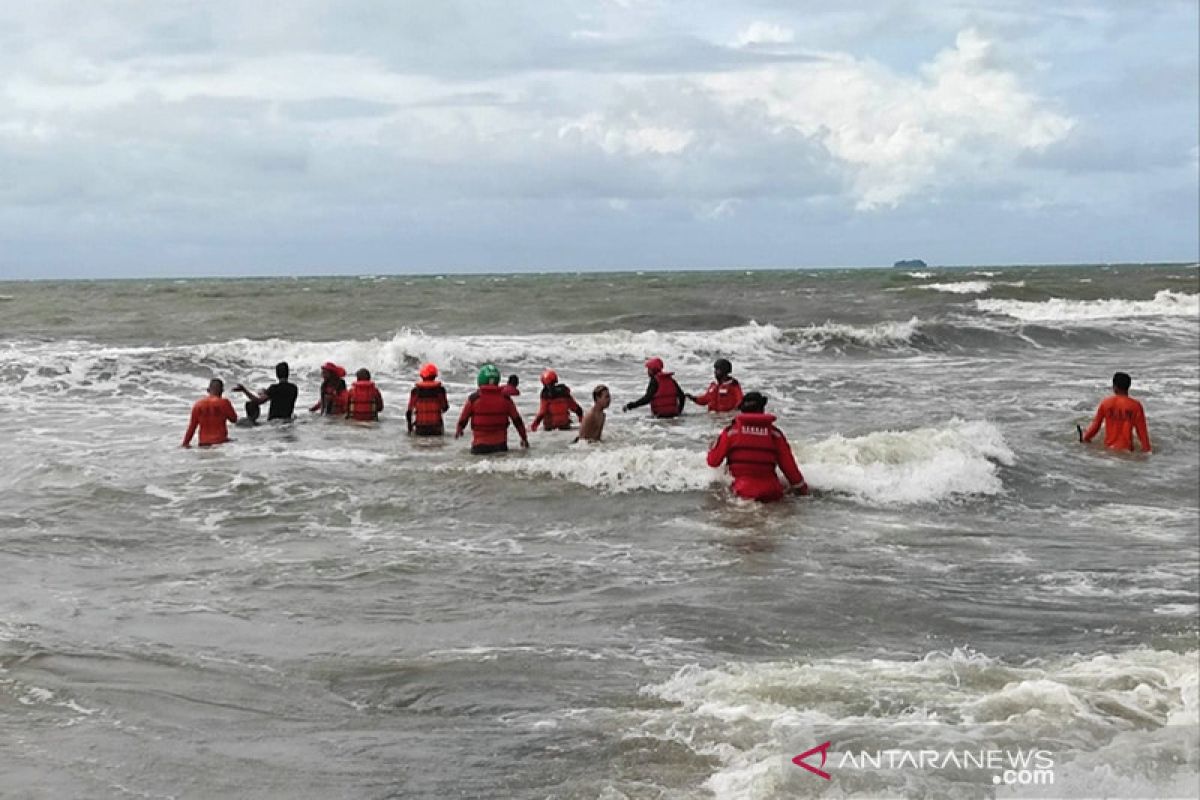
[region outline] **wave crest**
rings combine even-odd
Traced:
[[[1136,317],[1200,317],[1200,295],[1163,289],[1157,292],[1152,300],[1107,299],[1088,301],[1081,301],[1056,298],[1044,301],[1029,301],[994,299],[976,299],[975,304],[977,309],[984,312],[1008,316],[1024,322],[1053,322],[1064,323]]]
[[[956,496],[994,495],[1004,491],[996,464],[1012,465],[1015,458],[998,428],[989,422],[953,420],[944,427],[930,427],[901,432],[883,431],[852,438],[837,435],[801,449],[802,466],[810,485],[828,491],[844,492],[867,502],[898,505],[936,502]]]

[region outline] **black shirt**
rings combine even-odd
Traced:
[[[295,384],[285,381],[281,381],[267,387],[265,391],[270,403],[268,419],[289,419],[293,417],[295,404],[298,394],[298,390]]]

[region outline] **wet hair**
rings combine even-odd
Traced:
[[[515,386],[519,384],[519,379],[518,375],[514,374],[510,374],[507,379],[507,384],[510,385]]]
[[[214,378],[209,381],[208,389],[209,393],[214,391],[219,394],[223,392],[224,388],[223,380],[219,378]]]
[[[714,370],[722,374],[727,375],[732,374],[732,364],[728,359],[720,358],[714,362]]]
[[[599,399],[601,394],[609,392],[608,387],[602,384],[595,387],[592,392],[592,397],[594,401]]]
[[[752,391],[745,394],[739,406],[739,411],[750,413],[760,413],[764,411],[767,403],[768,398],[762,393],[756,391]]]
[[[280,361],[275,368],[276,377],[281,380],[286,380],[289,375],[290,369],[288,363],[285,361]]]
[[[359,380],[367,381],[371,380],[371,375],[368,369],[364,368],[360,368],[356,373],[356,378]]]
[[[1124,392],[1128,392],[1132,382],[1130,375],[1123,372],[1116,372],[1113,376],[1112,381],[1113,387],[1118,390]]]

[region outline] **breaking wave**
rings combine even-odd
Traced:
[[[987,292],[990,288],[992,284],[988,281],[964,281],[960,282],[940,283],[934,283],[915,286],[914,288],[923,289],[956,294],[981,294]]]
[[[837,435],[810,445],[792,442],[805,477],[812,488],[846,495],[870,505],[901,505],[940,502],[951,498],[996,494],[1004,491],[996,464],[1012,464],[1014,457],[997,428],[988,422],[953,420],[944,427],[898,432],[879,432],[849,439]],[[606,446],[575,445],[561,452],[545,455],[532,453],[446,466],[441,469],[479,474],[498,474],[540,479],[549,478],[615,494],[637,491],[676,492],[701,491],[727,482],[724,471],[708,468],[704,451],[679,448],[656,448],[650,445]]]
[[[936,502],[957,496],[994,495],[1004,491],[996,464],[1012,465],[1015,458],[998,428],[989,422],[953,420],[944,427],[930,427],[907,431],[884,431],[851,438],[838,435],[799,449],[802,466],[810,485],[828,491],[842,492],[869,503],[898,505]]]
[[[1053,785],[1029,788],[1059,796],[1191,796],[1200,771],[1200,739],[1197,660],[1200,654],[1145,649],[1013,666],[971,651],[933,652],[916,661],[836,658],[806,662],[736,663],[717,668],[685,667],[663,683],[644,687],[641,693],[671,706],[637,712],[639,734],[675,743],[716,765],[703,785],[718,798],[807,796],[812,790],[812,776],[791,765],[790,758],[821,742],[832,741],[826,769],[833,774],[842,797],[908,795],[907,770],[872,769],[845,762],[845,754],[875,751],[1044,749],[1053,757]],[[922,795],[945,797],[985,796],[994,782],[990,770],[923,771]]]
[[[1151,300],[1106,299],[1089,301],[1083,301],[1055,298],[1041,302],[997,299],[979,299],[974,302],[979,311],[1011,317],[1026,322],[1050,322],[1065,323],[1137,317],[1200,317],[1200,295],[1160,289]]]

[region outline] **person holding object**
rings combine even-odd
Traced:
[[[298,395],[298,390],[295,384],[289,382],[289,366],[287,362],[279,362],[275,368],[277,383],[271,385],[257,396],[239,383],[233,389],[242,393],[249,399],[245,406],[246,416],[252,423],[256,423],[261,411],[260,407],[262,403],[269,402],[268,419],[290,420],[293,416],[295,403]]]
[[[1140,443],[1142,452],[1150,453],[1152,449],[1142,404],[1128,395],[1132,377],[1123,372],[1116,372],[1112,379],[1113,394],[1106,398],[1100,403],[1090,427],[1081,434],[1081,441],[1088,444],[1104,427],[1104,444],[1107,448],[1134,451],[1133,437],[1135,433]]]

